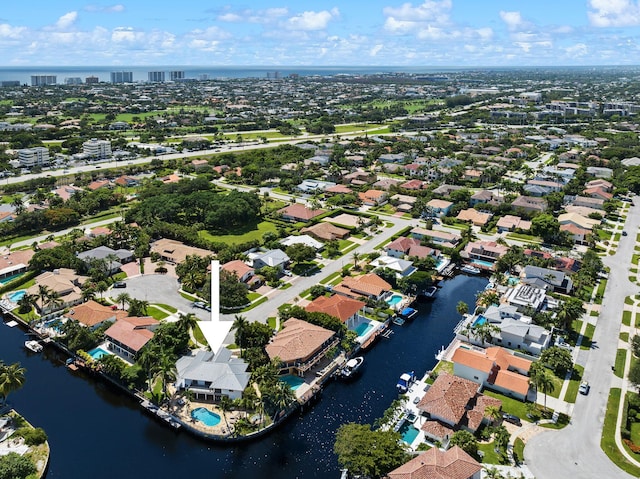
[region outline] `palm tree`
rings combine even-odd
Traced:
[[[268,397],[269,401],[274,407],[274,415],[273,419],[277,420],[279,416],[291,403],[295,399],[295,395],[288,384],[282,381],[278,381],[273,388],[270,389]]]
[[[186,313],[188,314],[179,313],[178,323],[183,330],[188,333],[196,327],[198,319],[193,313]]]
[[[469,309],[468,304],[463,301],[459,301],[456,307],[456,311],[462,316],[466,315],[468,313]]]
[[[0,397],[2,401],[1,405],[5,405],[9,394],[20,389],[24,385],[26,369],[21,367],[20,363],[15,363],[10,365],[6,365],[0,361]]]
[[[248,321],[245,316],[239,315],[235,315],[235,317],[232,328],[236,330],[236,342],[240,348],[240,355],[242,358],[242,350],[244,343],[244,338],[246,329],[249,325]]]
[[[359,261],[361,256],[360,255],[359,253],[354,251],[352,254],[352,257],[354,261],[354,269],[357,269],[358,265],[358,261]]]
[[[484,415],[487,418],[492,422],[490,423],[494,423],[502,417],[500,407],[492,405],[485,408]]]
[[[127,293],[119,293],[115,299],[117,303],[121,303],[122,307],[121,309],[124,310],[125,308],[125,303],[128,303],[131,299],[130,295]]]
[[[162,382],[162,387],[163,397],[166,397],[167,393],[167,383],[175,380],[177,376],[176,359],[173,354],[162,351],[155,366],[155,377],[159,377]]]
[[[19,308],[18,312],[21,314],[26,314],[31,312],[33,307],[36,303],[37,299],[36,295],[25,293],[17,302]]]
[[[544,395],[544,407],[546,411],[546,402],[547,394],[554,392],[555,386],[552,375],[549,372],[543,365],[537,365],[540,363],[534,363],[530,371],[530,381],[533,383],[537,390],[541,391]]]
[[[108,285],[106,281],[100,281],[95,285],[95,290],[100,294],[100,298],[102,301],[103,297],[103,293],[107,291],[109,286]]]
[[[232,402],[227,395],[223,395],[220,400],[218,404],[219,409],[220,409],[223,414],[223,416],[225,423],[227,431],[229,431],[229,427],[226,415],[227,411],[228,413],[232,408],[233,404]]]
[[[52,291],[48,286],[40,284],[39,286],[38,284],[38,289],[37,298],[40,300],[41,304],[40,309],[43,310],[45,304],[49,298],[52,292]]]
[[[59,293],[55,292],[56,291],[51,291],[46,304],[48,309],[51,311],[58,309],[63,304],[63,300],[60,297]]]
[[[583,306],[583,301],[577,298],[570,297],[565,300],[557,314],[557,318],[565,331],[569,331],[573,322],[581,317],[586,312]]]

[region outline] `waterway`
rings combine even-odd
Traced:
[[[175,432],[142,412],[128,396],[92,378],[68,371],[64,366],[64,359],[48,346],[42,354],[32,354],[23,347],[25,337],[23,331],[0,324],[0,359],[6,363],[20,362],[27,370],[25,387],[9,397],[10,402],[35,425],[44,428],[48,435],[52,452],[47,479],[88,477],[92,479],[122,479],[148,477],[171,478],[198,475],[209,479],[236,478],[339,478],[339,467],[332,449],[336,431],[341,424],[350,422],[373,423],[397,396],[395,385],[400,373],[413,370],[420,375],[433,368],[437,351],[453,338],[453,328],[461,318],[455,309],[459,300],[473,306],[476,293],[485,287],[487,279],[479,277],[458,276],[442,283],[434,302],[419,303],[419,315],[411,322],[393,328],[394,334],[388,339],[382,338],[366,355],[362,375],[354,382],[332,382],[326,387],[320,400],[310,409],[293,418],[273,433],[255,442],[229,447],[206,443],[182,431]]]

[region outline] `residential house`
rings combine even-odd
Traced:
[[[353,190],[350,188],[346,186],[342,185],[335,185],[328,188],[324,191],[325,193],[326,194],[330,196],[340,194],[353,194]]]
[[[482,227],[487,224],[493,215],[490,213],[479,212],[473,208],[468,208],[470,209],[461,210],[456,217],[458,220],[471,222],[473,225]]]
[[[139,182],[140,181],[136,178],[130,176],[122,175],[114,180],[114,182],[117,186],[126,187],[131,187],[138,186]]]
[[[95,261],[104,261],[110,275],[120,270],[121,266],[134,260],[134,254],[131,250],[122,249],[114,250],[106,246],[102,246],[86,251],[77,254],[77,257],[87,265],[91,264]]]
[[[560,225],[560,231],[567,232],[574,244],[581,245],[589,245],[589,239],[593,230],[580,227],[572,223],[565,224]]]
[[[550,253],[546,252],[528,249],[524,249],[523,254],[527,256],[545,259],[549,259],[553,261],[553,267],[557,270],[569,274],[575,273],[579,271],[581,266],[581,262],[573,258],[555,256]]]
[[[36,302],[36,307],[42,315],[55,311],[71,307],[82,302],[83,299],[81,287],[89,277],[77,275],[73,269],[61,268],[52,271],[42,273],[35,278],[35,284],[27,289],[27,293],[31,295],[39,295],[39,286],[46,286],[57,298],[60,302],[48,304],[46,302],[42,305],[42,299]]]
[[[426,187],[426,182],[417,179],[413,179],[401,184],[400,187],[407,190],[411,190],[418,191]]]
[[[592,176],[599,178],[612,178],[613,174],[613,170],[611,168],[591,166],[586,168],[586,174]]]
[[[459,346],[455,351],[452,357],[454,375],[479,383],[484,387],[490,388],[510,397],[514,397],[522,401],[526,399],[529,389],[529,380],[528,375],[532,361],[516,355],[501,347],[490,347],[486,349],[476,348],[472,349],[466,346]]]
[[[218,402],[225,396],[232,400],[241,398],[243,392],[249,384],[251,374],[247,371],[248,365],[243,359],[232,357],[231,351],[222,347],[217,353],[203,350],[192,351],[189,355],[183,356],[176,361],[176,377],[175,386],[178,391],[189,391],[195,401]]]
[[[384,247],[386,254],[391,257],[401,258],[410,257],[424,258],[428,256],[432,256],[436,259],[441,256],[441,252],[436,249],[421,245],[421,242],[415,238],[400,237],[391,242]]]
[[[95,180],[88,184],[87,187],[89,190],[93,191],[97,190],[101,188],[108,187],[112,184],[109,180]]]
[[[355,277],[349,276],[345,277],[342,282],[334,287],[333,290],[335,293],[356,299],[363,298],[370,298],[380,300],[384,298],[392,289],[391,285],[374,273],[370,273]]]
[[[547,202],[543,198],[539,198],[528,196],[520,196],[511,203],[512,208],[516,209],[516,212],[519,208],[525,212],[534,213],[542,212],[546,211],[547,207]]]
[[[543,187],[548,193],[555,192],[561,192],[565,185],[561,182],[539,179],[532,179],[527,181],[527,185]]]
[[[386,477],[389,479],[481,479],[482,475],[483,466],[458,446],[454,446],[445,451],[438,448],[434,447],[416,456],[406,463],[389,472]]]
[[[477,192],[471,196],[469,204],[473,207],[479,204],[487,204],[492,202],[495,198],[493,192],[488,190],[482,190]]]
[[[442,443],[446,445],[454,432],[458,430],[466,430],[474,434],[483,423],[489,423],[487,408],[492,407],[501,408],[502,402],[498,399],[482,395],[480,383],[452,375],[446,372],[440,372],[435,380],[417,405],[417,409],[427,418],[420,429],[425,432],[425,436]]]
[[[438,195],[444,196],[448,197],[453,191],[457,191],[463,189],[464,189],[464,187],[456,185],[442,184],[433,190],[433,194]]]
[[[544,288],[548,291],[558,292],[564,294],[570,294],[573,289],[573,283],[570,277],[563,272],[551,269],[531,265],[527,265],[520,274],[521,282]]]
[[[17,250],[11,251],[7,249],[0,254],[0,280],[5,284],[9,282],[12,278],[21,274],[27,271],[29,262],[35,253],[32,249],[24,250]]]
[[[340,340],[334,331],[294,318],[290,318],[283,325],[283,329],[276,333],[269,344],[265,348],[267,354],[271,360],[278,358],[280,362],[280,373],[302,376],[326,356],[328,352],[338,344]]]
[[[350,233],[349,229],[344,229],[327,222],[321,222],[308,227],[302,228],[300,231],[301,234],[308,234],[321,241],[332,241],[346,238]]]
[[[388,191],[392,186],[396,186],[400,184],[401,182],[402,181],[390,178],[383,178],[373,183],[373,185],[372,186],[377,189]]]
[[[317,179],[306,179],[296,187],[296,188],[303,193],[308,193],[312,194],[325,191],[329,188],[337,186],[332,182],[316,180]]]
[[[134,361],[144,346],[153,338],[154,332],[160,324],[156,319],[149,317],[126,317],[117,320],[114,324],[107,329],[104,334],[108,344],[108,349],[130,361]]]
[[[249,253],[248,258],[252,261],[252,265],[255,270],[259,270],[265,266],[274,267],[282,270],[286,267],[290,260],[286,253],[279,249],[275,249],[264,252]]]
[[[526,231],[530,230],[531,226],[531,221],[523,220],[521,217],[512,215],[505,215],[499,219],[496,225],[499,234],[500,233],[511,231],[518,229]]]
[[[240,260],[234,260],[221,265],[221,270],[223,270],[233,274],[242,282],[246,284],[250,283],[255,274],[255,270]]]
[[[113,310],[110,306],[105,306],[92,300],[85,302],[75,306],[62,316],[68,319],[77,321],[82,325],[92,330],[94,330],[107,323],[113,323],[117,320],[127,316],[126,311],[118,310]]]
[[[300,203],[294,203],[278,210],[278,213],[282,215],[282,219],[291,222],[309,222],[314,218],[326,212],[321,209],[311,209]]]
[[[596,179],[590,181],[586,183],[585,187],[588,189],[595,188],[601,188],[608,192],[612,192],[613,190],[613,184],[610,182],[606,180],[602,179]]]
[[[323,243],[313,238],[309,235],[303,234],[298,235],[291,235],[279,241],[283,246],[287,247],[296,244],[302,244],[310,247],[318,251],[324,247]]]
[[[561,226],[569,224],[572,224],[581,228],[591,230],[595,225],[599,225],[602,221],[595,219],[582,216],[576,213],[565,213],[558,216],[558,221]]]
[[[493,265],[504,255],[508,252],[509,248],[505,246],[492,241],[476,241],[472,242],[469,242],[461,253],[461,256],[466,259],[471,260],[478,268],[492,269]],[[475,261],[473,260],[478,260],[482,262]],[[484,263],[490,263],[485,265]]]
[[[363,193],[358,193],[359,200],[365,205],[372,206],[376,206],[383,205],[387,200],[387,195],[386,191],[371,189]]]
[[[587,196],[592,198],[596,198],[604,201],[608,201],[613,198],[613,194],[602,187],[594,187],[583,190],[583,194]]]
[[[196,171],[209,167],[209,163],[208,160],[202,159],[195,159],[191,161],[191,164]]]
[[[380,256],[369,263],[375,268],[394,270],[398,279],[409,276],[417,270],[412,261],[406,260],[391,256]]]
[[[187,256],[193,255],[203,257],[213,257],[214,253],[211,251],[186,245],[179,241],[170,239],[162,238],[151,244],[151,253],[158,253],[162,259],[172,264],[180,264],[185,260]]]
[[[328,314],[339,319],[345,324],[348,329],[353,330],[361,321],[360,311],[366,306],[364,302],[346,297],[338,294],[335,294],[329,297],[325,296],[321,296],[315,299],[305,307],[306,311],[311,312],[319,312]]]
[[[449,201],[438,199],[432,199],[426,204],[432,216],[437,217],[442,217],[448,215],[449,211],[453,205],[453,203]]]
[[[586,196],[575,196],[572,202],[573,206],[578,206],[590,208],[598,210],[604,214],[604,199],[594,197]]]
[[[52,193],[58,196],[65,201],[69,200],[73,195],[79,192],[84,191],[82,188],[77,187],[73,185],[65,185],[57,188],[52,191]]]
[[[532,284],[526,284],[520,283],[513,288],[506,296],[505,299],[507,304],[514,306],[520,311],[524,311],[530,309],[534,311],[539,311],[543,309],[546,298],[546,289]]]
[[[412,237],[420,240],[424,239],[429,242],[435,244],[443,246],[441,247],[453,248],[460,242],[462,238],[460,234],[447,232],[433,229],[428,229],[417,227],[411,229],[410,233]]]

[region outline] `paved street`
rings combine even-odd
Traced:
[[[640,222],[640,201],[634,197],[634,205],[630,210],[625,226],[630,236],[622,237],[615,255],[603,258],[605,265],[611,268],[602,306],[593,339],[594,347],[588,351],[580,351],[577,361],[585,366],[584,377],[590,382],[591,390],[588,396],[578,395],[573,412],[572,421],[567,427],[559,431],[547,430],[531,438],[525,449],[525,458],[531,470],[538,479],[574,478],[623,478],[632,476],[625,473],[609,460],[600,447],[600,443],[609,390],[613,387],[621,387],[622,381],[613,374],[612,369],[615,359],[625,298],[639,293],[640,288],[628,280],[630,263]]]

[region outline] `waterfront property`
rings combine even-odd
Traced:
[[[199,407],[192,410],[191,415],[192,418],[199,421],[208,427],[215,427],[220,423],[221,419],[219,415],[215,413],[204,407]]]
[[[333,292],[356,299],[363,297],[379,300],[383,299],[387,293],[391,291],[392,287],[391,285],[374,273],[370,273],[354,277],[348,276],[344,278],[342,282],[333,288]]]
[[[28,294],[39,295],[39,286],[47,286],[51,292],[56,295],[59,301],[46,303],[42,304],[42,300],[36,303],[36,308],[43,314],[73,306],[83,301],[82,293],[80,287],[85,283],[88,278],[84,276],[77,275],[74,270],[66,268],[60,268],[49,272],[45,272],[39,275],[35,279],[35,284],[27,289]]]
[[[152,317],[126,317],[118,320],[111,326],[104,333],[107,344],[109,350],[114,352],[128,361],[133,362],[141,350],[153,336],[155,330],[160,323]]]
[[[126,311],[118,310],[113,310],[111,307],[105,306],[93,300],[89,300],[76,306],[62,315],[67,320],[73,320],[77,321],[84,326],[94,330],[107,323],[113,323],[117,320],[127,316]]]
[[[420,454],[401,466],[389,472],[386,476],[390,479],[422,479],[427,478],[450,479],[481,479],[483,466],[458,446],[454,446],[446,451],[434,447]]]
[[[354,329],[364,318],[363,310],[365,303],[361,301],[340,295],[335,294],[329,297],[320,296],[314,300],[305,307],[306,311],[311,312],[318,312],[325,313],[338,318],[345,324],[348,329]]]

